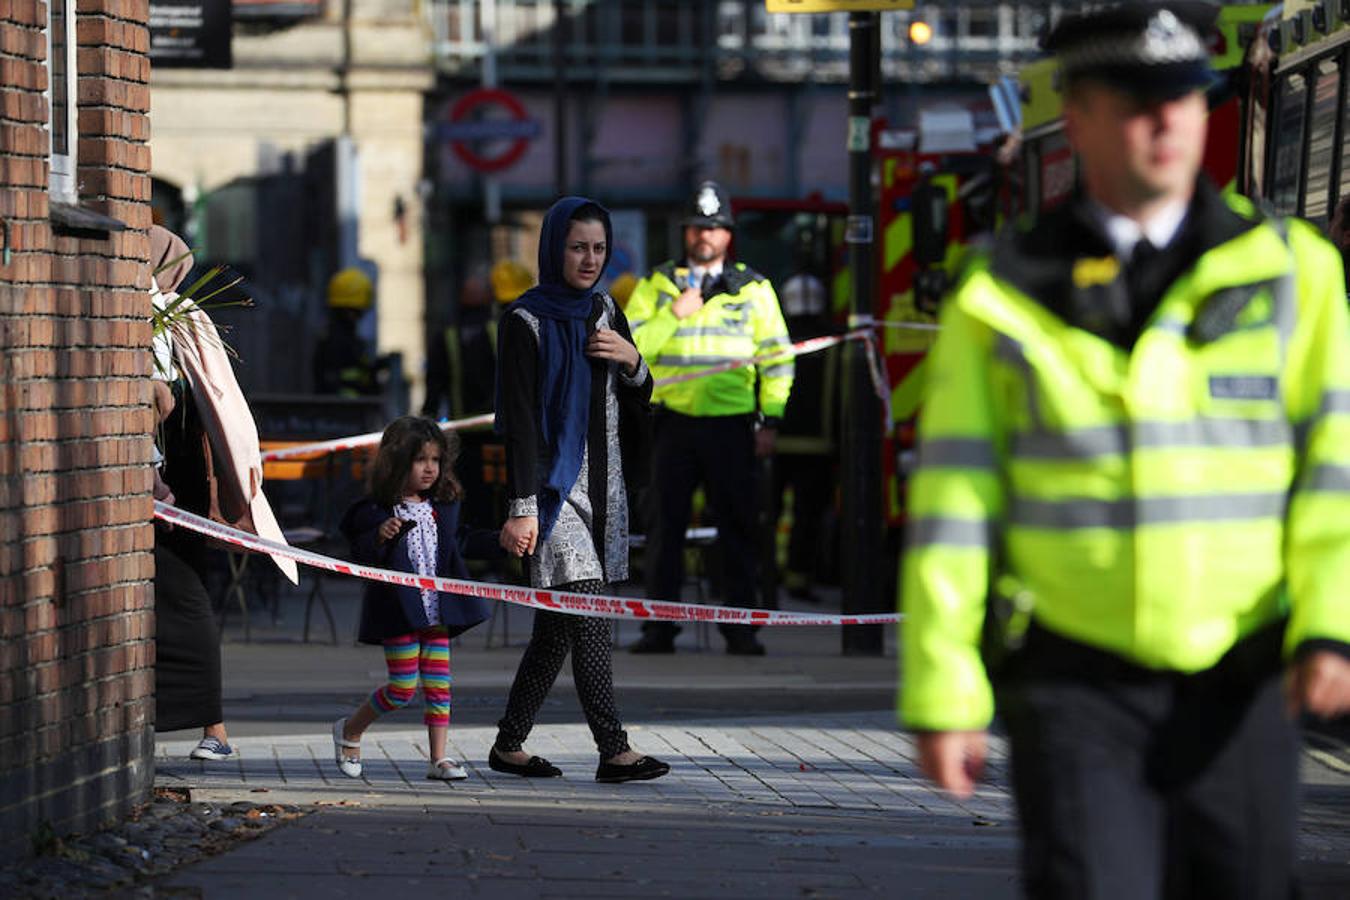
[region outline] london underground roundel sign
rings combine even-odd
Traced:
[[[529,117],[525,108],[514,95],[498,88],[479,88],[462,95],[449,110],[448,121],[441,124],[438,131],[442,138],[450,141],[452,150],[467,165],[479,172],[492,173],[507,169],[518,161],[528,148],[529,141],[540,134],[540,123]],[[474,147],[476,143],[485,141],[506,142],[504,150],[493,154],[484,153]],[[474,113],[493,108],[504,109],[508,117],[476,118]]]

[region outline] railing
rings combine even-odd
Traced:
[[[706,77],[731,77],[748,72],[773,80],[844,80],[848,68],[848,15],[769,15],[761,0],[562,0],[562,64],[570,78],[692,81]],[[927,11],[882,15],[882,70],[887,77],[948,78],[955,76],[988,78],[1009,72],[1038,53],[1038,35],[1057,3],[1022,1],[928,5]],[[517,80],[551,80],[556,77],[554,0],[427,0],[424,12],[432,32],[438,67],[449,74],[470,75],[480,69],[492,37],[501,77]],[[923,17],[933,28],[933,39],[923,47],[912,44],[907,36],[911,17]]]

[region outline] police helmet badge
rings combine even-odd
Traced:
[[[700,191],[696,201],[699,211],[705,216],[712,217],[717,215],[721,209],[721,204],[717,196],[716,192],[711,185],[704,185]]]

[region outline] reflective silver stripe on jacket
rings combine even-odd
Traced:
[[[919,464],[920,468],[935,467],[993,469],[998,462],[992,443],[986,439],[938,438],[924,440],[919,443],[918,450]]]
[[[1269,448],[1289,445],[1293,439],[1293,429],[1285,420],[1219,418],[1201,418],[1173,422],[1143,421],[1126,424],[1097,426],[1056,433],[1047,431],[1024,432],[1012,436],[1011,456],[1021,459],[1076,459],[1125,454],[1137,449],[1200,448]]]
[[[743,358],[738,356],[712,355],[700,356],[694,355],[684,356],[661,354],[656,359],[654,364],[669,367],[680,367],[711,366],[734,361],[739,361]]]
[[[686,326],[677,328],[672,337],[683,338],[708,337],[749,337],[748,331],[743,329],[719,326]]]
[[[993,524],[987,521],[937,517],[924,517],[911,520],[907,532],[907,543],[910,548],[938,546],[950,546],[972,548],[990,548],[993,544]]]
[[[1342,493],[1350,493],[1350,466],[1325,464],[1316,466],[1309,471],[1300,485],[1301,490],[1313,492]]]
[[[1283,517],[1287,498],[1286,492],[1261,492],[1139,498],[1116,500],[1077,499],[1054,501],[1015,497],[1011,501],[1010,523],[1020,526],[1055,530],[1097,528],[1125,529],[1153,525],[1253,520]]]

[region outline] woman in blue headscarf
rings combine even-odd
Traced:
[[[496,427],[505,440],[510,516],[500,534],[504,549],[526,560],[531,585],[581,593],[604,593],[607,585],[628,578],[628,511],[626,486],[645,476],[649,447],[646,439],[652,378],[631,339],[628,322],[611,297],[595,287],[610,257],[612,236],[609,214],[602,206],[585,198],[564,197],[544,216],[539,245],[540,283],[508,307],[500,330]],[[493,770],[529,777],[553,777],[562,773],[550,763],[521,749],[540,707],[570,650],[576,687],[600,756],[596,781],[619,782],[656,778],[668,773],[669,765],[631,750],[613,700],[610,634],[608,620],[537,610],[531,640],[520,663],[488,762]]]

